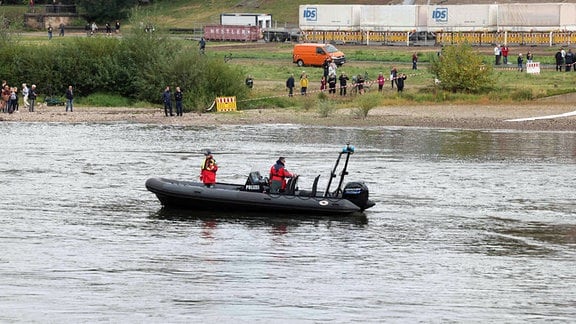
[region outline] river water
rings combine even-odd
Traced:
[[[379,322],[402,323],[427,322],[571,322],[576,314],[576,171],[576,132],[467,131],[444,129],[397,128],[332,128],[289,125],[186,127],[128,124],[1,123],[0,188],[0,322],[74,323],[89,322],[191,323],[260,322],[268,323]],[[357,148],[349,164],[349,181],[365,180],[377,205],[366,212],[366,219],[280,219],[274,214],[265,219],[229,214],[190,214],[162,209],[154,195],[145,190],[144,181],[153,175],[187,180],[197,178],[204,148],[211,148],[219,164],[218,181],[243,183],[250,170],[265,173],[279,155],[287,157],[287,168],[300,174],[300,188],[309,189],[315,175],[321,174],[320,189],[324,186],[339,152],[347,141]]]

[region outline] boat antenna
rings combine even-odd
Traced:
[[[346,145],[339,154],[339,155],[332,171],[331,172],[327,186],[326,191],[325,189],[324,197],[329,197],[330,195],[330,188],[332,181],[332,179],[336,177],[336,171],[339,164],[341,158],[343,154],[347,154],[347,156],[345,166],[343,171],[342,171],[340,183],[335,193],[337,194],[340,190],[345,174],[347,174],[346,170],[350,154],[354,153],[354,147],[347,143]]]

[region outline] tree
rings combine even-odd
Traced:
[[[88,21],[95,21],[101,23],[109,22],[127,17],[128,11],[139,2],[136,0],[101,0],[97,1],[91,0],[77,0],[76,3],[78,7],[82,9],[82,16]]]
[[[433,58],[431,63],[431,71],[436,77],[440,81],[439,85],[442,89],[453,92],[458,92],[477,93],[490,88],[494,84],[492,66],[484,63],[482,59],[482,55],[474,51],[470,45],[466,44],[459,44],[461,45],[444,46],[440,55]]]

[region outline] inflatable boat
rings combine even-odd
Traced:
[[[354,146],[346,145],[339,154],[338,158],[332,171],[326,189],[321,193],[317,187],[320,176],[316,176],[311,190],[300,190],[297,185],[298,176],[289,179],[285,191],[280,193],[270,193],[269,181],[256,171],[250,173],[245,184],[239,184],[217,183],[209,188],[200,182],[185,181],[162,178],[151,178],[146,181],[146,188],[155,194],[163,206],[195,210],[210,210],[262,212],[315,215],[326,215],[333,216],[360,213],[376,204],[369,199],[369,190],[363,182],[351,182],[342,187],[346,175],[348,175],[347,168],[350,156],[354,153]],[[337,177],[338,166],[343,155],[346,160],[340,174],[339,183],[335,190],[331,191],[332,180]]]

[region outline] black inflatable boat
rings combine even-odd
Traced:
[[[320,215],[343,215],[362,212],[375,205],[369,198],[369,192],[367,186],[362,182],[351,182],[342,187],[347,172],[347,168],[350,155],[354,153],[354,146],[347,145],[340,153],[331,174],[325,191],[320,193],[317,187],[319,176],[316,177],[311,190],[299,190],[297,185],[298,177],[291,178],[288,182],[286,191],[282,193],[269,193],[268,179],[261,176],[259,172],[251,172],[245,184],[237,184],[217,183],[211,187],[206,187],[203,183],[197,182],[174,180],[162,178],[151,178],[146,181],[146,186],[148,190],[154,193],[165,207],[172,207],[199,210],[226,210],[256,212],[263,212]],[[330,190],[332,181],[335,177],[341,157],[345,155],[345,162],[340,174],[339,184],[334,191]]]

